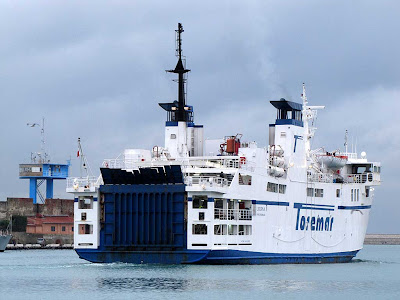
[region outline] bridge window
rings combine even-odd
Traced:
[[[79,196],[78,201],[78,208],[81,209],[92,209],[93,207],[93,197],[91,196]]]
[[[359,189],[351,189],[351,201],[355,202],[358,201],[359,201]]]
[[[341,189],[336,189],[336,197],[339,198],[341,193],[340,190]]]
[[[281,194],[285,194],[286,190],[286,185],[280,184],[279,185],[279,193]]]
[[[237,225],[233,225],[229,224],[228,227],[228,235],[237,235]]]
[[[227,225],[224,225],[220,224],[218,225],[214,225],[214,235],[226,235],[227,233]]]
[[[251,235],[252,233],[252,225],[239,225],[239,235]]]
[[[315,197],[323,197],[323,189],[315,189]]]
[[[370,187],[366,186],[365,189],[365,193],[366,197],[369,197],[370,195]]]
[[[93,225],[87,224],[79,224],[79,234],[93,234]]]
[[[278,191],[278,184],[269,182],[267,184],[267,190],[268,192],[272,192],[277,193]]]
[[[205,213],[203,212],[199,212],[199,220],[202,221],[205,219]]]
[[[307,188],[307,196],[309,197],[313,197],[314,195],[314,189],[312,188]]]
[[[214,208],[217,209],[223,209],[223,208],[224,204],[223,206],[224,200],[222,199],[215,199],[214,202]]]
[[[209,198],[205,195],[193,195],[192,198],[192,207],[195,209],[207,209],[208,199]]]
[[[195,235],[207,235],[207,225],[205,224],[192,224],[192,234]]]
[[[87,214],[85,213],[81,213],[81,220],[84,221],[86,220],[87,216]]]

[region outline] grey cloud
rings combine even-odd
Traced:
[[[0,122],[1,153],[3,158],[1,200],[8,196],[27,196],[29,183],[18,179],[18,163],[28,161],[30,152],[39,150],[39,132],[26,127],[27,122],[38,121],[45,115],[47,127],[47,145],[54,160],[63,161],[72,156],[72,174],[79,174],[75,142],[80,136],[93,169],[97,168],[104,158],[112,158],[128,147],[146,148],[163,144],[165,114],[156,103],[176,99],[176,85],[163,70],[175,67],[174,46],[174,32],[177,22],[182,22],[185,28],[183,47],[189,69],[188,102],[195,106],[195,121],[205,125],[205,136],[213,138],[241,132],[245,139],[257,141],[261,146],[266,144],[268,123],[272,122],[276,114],[267,100],[283,98],[299,101],[302,82],[306,82],[310,103],[328,106],[319,116],[315,146],[325,145],[330,149],[342,146],[345,128],[357,136],[360,151],[362,146],[370,158],[384,162],[384,185],[376,190],[377,197],[372,214],[370,232],[393,230],[390,218],[380,217],[386,213],[394,218],[396,203],[396,173],[399,166],[396,115],[400,86],[399,40],[395,38],[400,24],[397,14],[400,4],[395,1],[243,1],[204,1],[195,3],[184,1],[116,2],[96,1],[75,2],[67,1],[36,1],[32,2],[0,2],[0,96],[3,106]],[[56,194],[64,198],[64,183],[57,183]]]

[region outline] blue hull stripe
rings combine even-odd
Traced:
[[[276,253],[268,253],[232,250],[192,250],[167,252],[151,251],[104,251],[92,249],[76,249],[76,251],[81,258],[88,260],[92,262],[103,263],[117,262],[134,263],[138,264],[143,263],[149,264],[153,263],[160,264],[278,264],[287,263],[291,264],[302,263],[327,263],[348,262],[357,254],[358,250],[348,252],[330,253],[298,254]]]
[[[319,210],[334,211],[334,206],[327,206],[327,207],[320,205],[322,206],[315,206],[311,204],[298,203],[294,203],[294,208],[300,209],[315,210]]]
[[[252,200],[252,204],[266,205],[283,206],[289,206],[289,203],[287,202],[268,201],[254,200]]]
[[[295,207],[300,206],[308,206],[323,207],[333,208],[336,206],[332,205],[327,205],[319,204],[303,203],[294,203],[294,205]]]
[[[355,210],[366,209],[370,209],[371,207],[371,205],[366,205],[368,206],[338,206],[338,209],[347,210]]]

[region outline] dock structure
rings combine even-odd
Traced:
[[[37,244],[8,244],[6,248],[6,250],[29,250],[50,249],[54,250],[59,249],[73,249],[73,244],[49,244],[45,245]]]
[[[63,179],[65,180],[68,176],[69,164],[58,164],[52,163],[46,162],[48,163],[41,163],[19,164],[19,179],[30,179],[29,197],[33,199],[33,204],[44,203],[45,199],[53,199],[53,181]],[[46,181],[46,193],[44,196],[41,192],[39,188]]]
[[[364,245],[400,245],[400,234],[367,234],[364,241]]]
[[[30,179],[29,197],[33,199],[33,204],[43,204],[46,198],[49,199],[53,199],[53,181],[56,179],[66,179],[68,175],[69,164],[62,164],[50,163],[49,156],[45,149],[45,135],[44,133],[45,121],[44,116],[41,124],[37,123],[27,123],[27,126],[32,127],[39,127],[41,130],[41,148],[40,152],[31,152],[31,163],[23,164],[19,164],[19,179]],[[46,194],[43,195],[40,188],[45,181],[46,183]]]

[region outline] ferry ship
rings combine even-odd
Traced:
[[[248,264],[348,262],[362,249],[374,193],[374,186],[380,185],[380,162],[368,162],[365,151],[360,154],[347,152],[347,141],[345,151],[327,151],[323,148],[311,149],[311,142],[316,130],[313,124],[319,110],[325,107],[308,105],[304,83],[300,103],[282,99],[270,102],[277,113],[275,122],[269,125],[269,145],[259,148],[255,142],[246,142],[241,135],[229,133],[225,137],[215,140],[204,140],[203,126],[194,123],[194,108],[185,100],[186,63],[181,50],[183,27],[179,23],[176,32],[176,55],[178,60],[175,69],[167,71],[178,75],[178,101],[158,104],[167,112],[164,146],[155,146],[151,149],[126,149],[117,159],[105,159],[100,169],[101,175],[97,177],[86,176],[67,179],[67,192],[74,193],[74,247],[80,258],[97,263],[121,262],[132,263],[187,264]],[[80,157],[85,158],[79,142]]]

